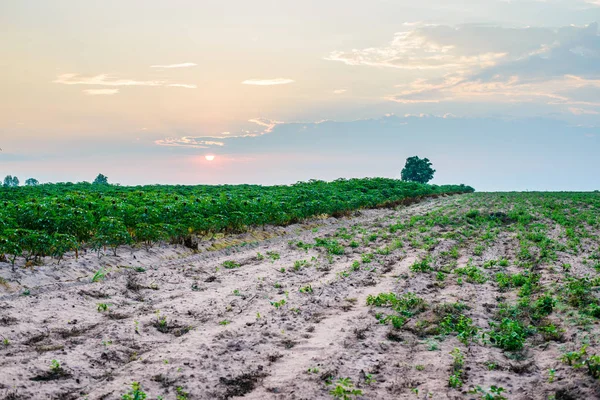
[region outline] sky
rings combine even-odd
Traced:
[[[600,0],[109,0],[98,2],[75,0],[3,0],[0,7],[0,176],[36,177],[40,182],[92,181],[99,172],[122,184],[214,184],[237,183],[288,184],[303,180],[380,176],[398,179],[407,156],[429,157],[437,171],[432,184],[468,184],[481,191],[534,190],[600,190]]]

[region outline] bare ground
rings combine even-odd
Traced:
[[[583,334],[568,327],[561,342],[543,342],[530,346],[524,359],[511,359],[499,349],[485,344],[466,346],[451,336],[439,341],[409,329],[395,330],[376,321],[372,308],[366,305],[366,296],[386,292],[414,292],[432,304],[462,301],[471,306],[470,317],[484,330],[500,295],[492,283],[458,285],[453,281],[441,285],[425,274],[413,274],[408,268],[428,251],[406,244],[351,272],[351,265],[367,250],[373,251],[387,243],[381,237],[356,248],[346,247],[344,255],[328,256],[319,248],[300,249],[295,242],[314,243],[315,238],[331,237],[341,228],[363,227],[368,233],[376,232],[397,221],[442,208],[464,207],[465,197],[445,197],[394,210],[365,210],[352,219],[326,219],[277,230],[277,237],[244,246],[196,254],[182,247],[164,246],[152,249],[121,249],[118,256],[88,254],[53,265],[11,273],[8,265],[0,263],[0,274],[9,282],[0,288],[0,338],[10,342],[0,348],[0,399],[120,399],[137,380],[150,399],[175,399],[178,394],[190,399],[309,399],[332,398],[327,381],[348,376],[366,399],[443,399],[480,398],[467,393],[469,387],[503,386],[509,399],[599,398],[598,383],[584,374],[557,361],[572,337]],[[453,348],[460,348],[466,356],[465,385],[457,390],[448,386]],[[504,234],[481,258],[513,257],[512,233]],[[442,239],[432,252],[440,252],[454,245],[451,239]],[[106,278],[92,283],[91,278],[101,266],[107,271]],[[62,369],[50,373],[51,360],[59,360]],[[468,249],[463,249],[458,265],[466,265]],[[224,261],[235,261],[240,268],[224,268]],[[549,383],[548,371],[555,368],[557,379]],[[585,334],[596,337],[599,331],[596,324]],[[298,291],[310,284],[312,294]],[[287,302],[277,309],[273,304],[283,300]],[[293,268],[300,259],[308,263]],[[107,310],[99,309],[99,304],[106,304]]]

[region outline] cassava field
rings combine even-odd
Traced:
[[[81,230],[45,229],[62,218],[26,228],[23,221],[35,221],[36,206],[32,199],[4,197],[3,256],[0,269],[0,399],[21,399],[307,399],[600,399],[600,193],[486,193],[452,194],[470,189],[415,186],[375,197],[374,188],[354,182],[349,191],[327,192],[320,204],[307,202],[314,193],[321,193],[326,184],[313,181],[290,199],[273,201],[268,193],[235,203],[235,198],[218,197],[222,211],[210,221],[186,222],[185,214],[168,219],[168,215],[193,206],[210,210],[216,203],[206,197],[174,192],[168,200],[156,193],[154,205],[132,204],[136,196],[147,198],[143,192],[88,193],[56,194],[62,200],[48,203],[49,194],[37,198],[48,216],[63,208],[72,213],[71,220],[81,221]],[[43,249],[35,249],[30,235],[49,241]],[[248,206],[255,211],[256,223],[249,223]],[[261,207],[271,207],[271,211],[259,214]],[[162,209],[161,201],[175,204]],[[284,196],[275,188],[273,196]]]

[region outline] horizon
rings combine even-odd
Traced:
[[[437,172],[431,184],[467,184],[479,191],[594,191],[600,189],[600,57],[600,2],[593,0],[476,0],[427,0],[415,5],[409,0],[385,1],[276,2],[261,0],[255,2],[177,1],[166,5],[158,0],[126,2],[106,1],[100,5],[69,0],[42,3],[26,0],[0,4],[0,23],[6,28],[0,40],[4,52],[0,67],[0,163],[0,174],[47,182],[92,181],[99,172],[125,187],[152,184],[287,184],[314,179],[329,181],[339,178],[368,177],[399,178],[407,156],[429,157]]]

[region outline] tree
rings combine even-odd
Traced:
[[[3,187],[15,187],[19,186],[19,179],[15,176],[7,175],[4,179]]]
[[[108,179],[105,175],[101,174],[98,174],[93,183],[94,184],[100,184],[107,185],[108,183]]]
[[[25,185],[28,186],[37,186],[39,185],[39,181],[37,179],[33,178],[29,178],[25,181]]]
[[[401,177],[403,181],[417,182],[422,183],[426,183],[433,179],[434,173],[436,172],[432,167],[432,163],[426,158],[421,159],[417,156],[407,158],[405,166],[401,172]]]

